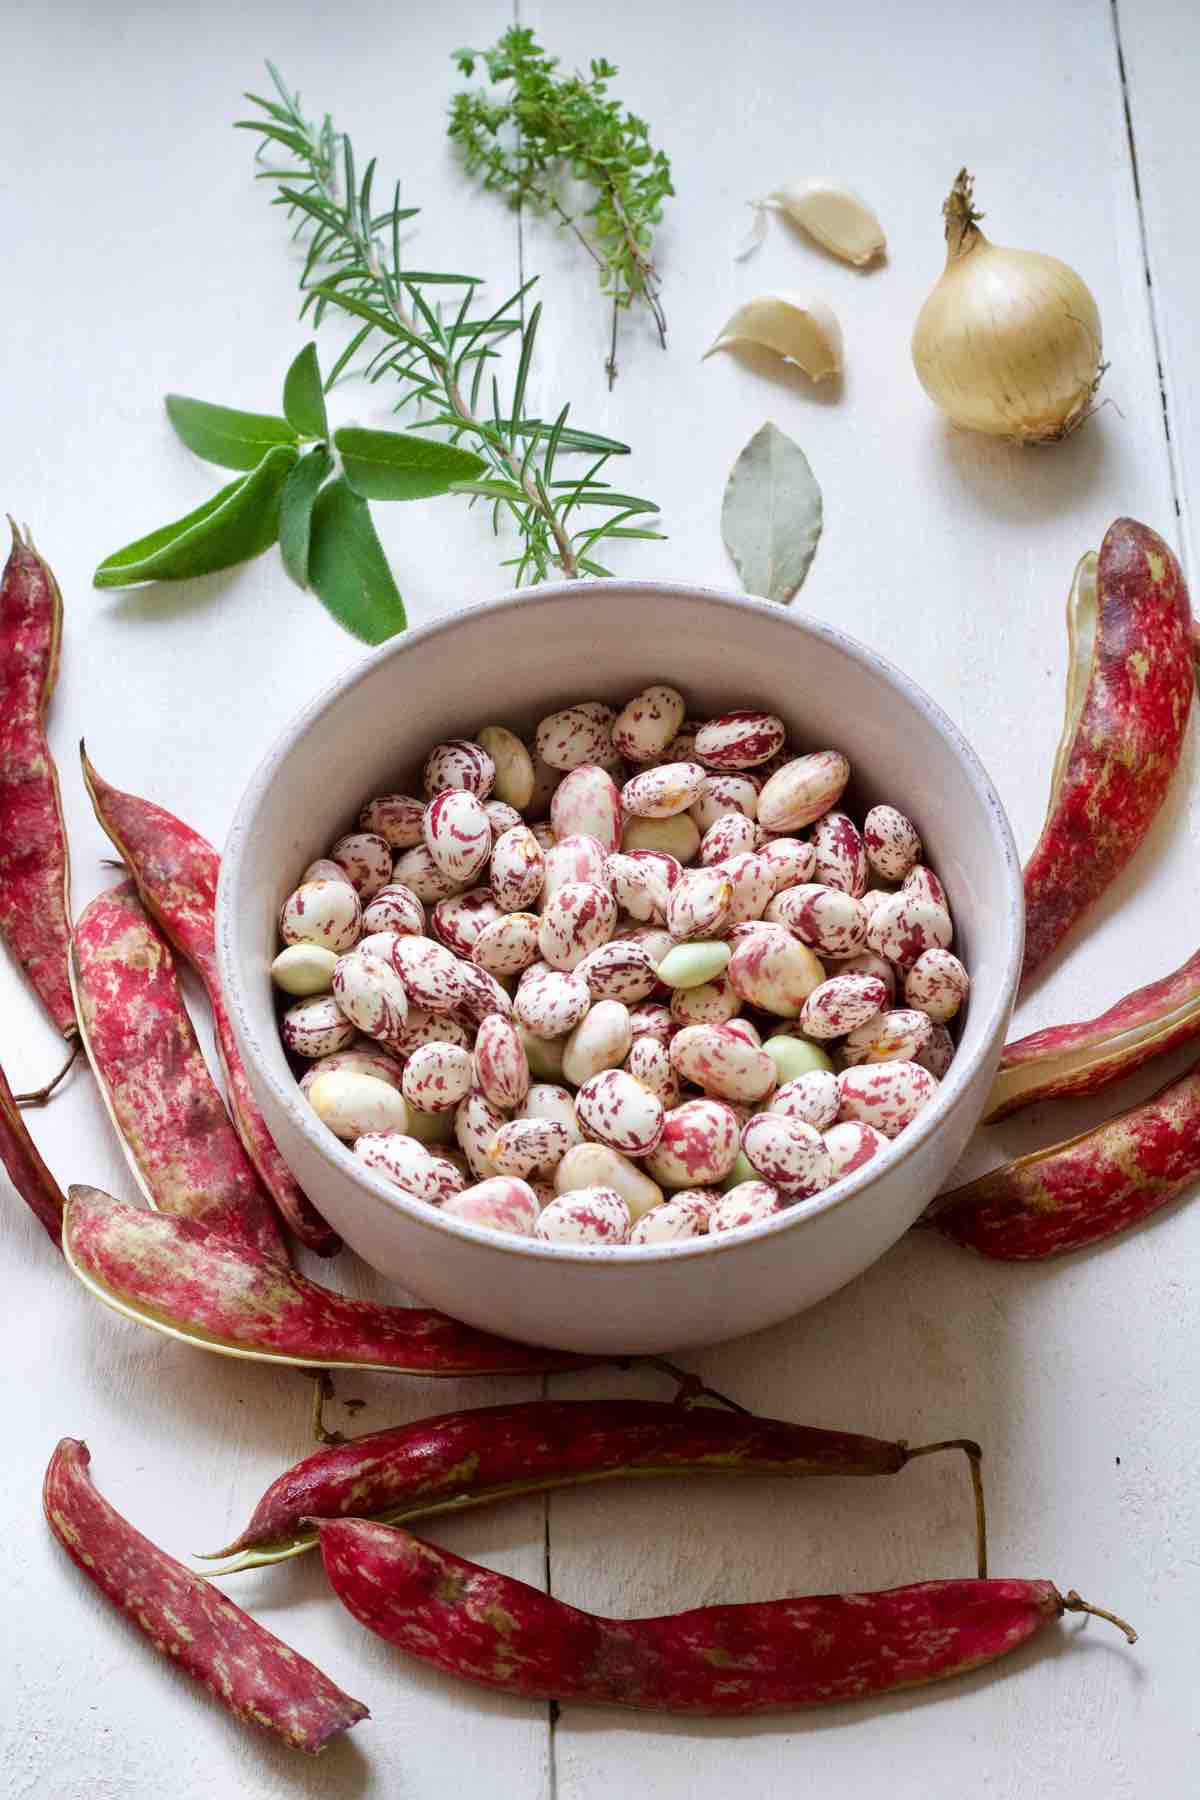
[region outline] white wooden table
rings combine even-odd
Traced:
[[[1189,0],[1012,0],[955,17],[937,0],[795,8],[779,0],[602,9],[520,0],[520,11],[569,62],[603,51],[673,159],[679,192],[660,240],[670,354],[635,319],[623,331],[620,381],[609,396],[601,372],[607,314],[570,242],[469,189],[443,135],[453,46],[492,41],[508,9],[458,0],[421,12],[388,1],[97,8],[52,1],[8,9],[3,70],[0,503],[32,524],[67,597],[67,651],[52,720],[74,848],[77,907],[111,877],[72,759],[80,734],[108,778],[158,798],[220,842],[248,771],[293,712],[360,651],[287,581],[275,556],[190,586],[112,597],[88,585],[101,554],[206,496],[213,481],[169,433],[160,398],[170,388],[269,409],[297,347],[295,262],[232,120],[266,53],[421,205],[421,258],[486,271],[495,298],[535,271],[546,306],[534,375],[536,404],[631,441],[628,482],[661,500],[667,543],[629,546],[620,569],[734,585],[717,522],[724,477],[739,447],[768,416],[803,443],[825,494],[826,531],[800,604],[879,647],[934,693],[979,747],[1027,848],[1039,828],[1063,697],[1065,588],[1076,559],[1121,512],[1148,521],[1195,561],[1200,435],[1192,98],[1200,28]],[[1182,1205],[1117,1245],[1044,1269],[990,1267],[928,1240],[904,1242],[855,1285],[790,1325],[691,1359],[704,1375],[764,1412],[916,1439],[973,1432],[987,1448],[994,1568],[1049,1576],[1131,1616],[1144,1632],[1135,1651],[1095,1623],[1058,1630],[993,1673],[867,1708],[725,1726],[529,1705],[463,1688],[404,1664],[329,1601],[312,1560],[243,1579],[237,1596],[372,1707],[373,1718],[313,1766],[230,1722],[99,1603],[47,1535],[38,1506],[41,1471],[60,1434],[87,1436],[99,1485],[152,1537],[181,1554],[226,1540],[268,1479],[308,1447],[308,1391],[297,1378],[176,1348],[101,1311],[71,1280],[2,1182],[6,1452],[0,1464],[5,1575],[0,1764],[8,1797],[491,1795],[725,1800],[732,1791],[1117,1797],[1193,1795],[1200,1756],[1195,1730],[1200,1208]],[[969,1511],[961,1469],[929,1462],[890,1482],[791,1487],[647,1484],[524,1502],[437,1527],[438,1539],[594,1609],[617,1614],[970,1572]],[[1086,274],[1104,316],[1108,406],[1065,446],[1026,453],[947,432],[917,386],[907,355],[912,318],[941,264],[940,200],[964,160],[997,239],[1056,251]],[[1195,950],[1196,783],[1193,747],[1151,844],[1023,1009],[1021,1025],[1089,1015]],[[449,502],[374,509],[415,624],[504,587],[484,520]],[[800,375],[701,352],[735,302],[769,286],[824,294],[844,322],[848,373],[839,394],[815,394]],[[815,172],[861,187],[890,233],[887,266],[860,276],[777,223],[754,261],[733,263],[729,238],[744,200]],[[83,1071],[31,1125],[56,1174],[130,1194],[129,1178]],[[0,1053],[16,1086],[41,1081],[57,1042],[9,964],[0,965]],[[498,1395],[496,1387],[361,1379],[359,1430]],[[1044,1110],[987,1135],[973,1167],[1085,1127],[1116,1099]],[[386,395],[349,386],[332,402],[336,418],[386,423]],[[660,1383],[604,1376],[569,1390],[664,1392]],[[1157,1064],[1118,1097],[1137,1098],[1165,1077]],[[648,627],[647,672],[670,672]]]

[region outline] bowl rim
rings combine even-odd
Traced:
[[[506,1255],[560,1266],[565,1261],[626,1269],[739,1251],[770,1236],[792,1230],[861,1196],[879,1177],[912,1157],[954,1110],[1011,1012],[1020,976],[1024,937],[1023,872],[1010,822],[993,782],[973,748],[946,712],[915,681],[878,652],[824,620],[731,590],[696,583],[608,577],[543,584],[533,589],[517,589],[458,608],[380,645],[327,685],[294,716],[255,768],[239,801],[222,855],[216,903],[216,947],[221,987],[242,1044],[250,1047],[257,1073],[308,1144],[330,1168],[352,1176],[365,1193],[434,1235],[455,1238]],[[232,897],[246,845],[252,840],[248,820],[293,746],[330,708],[343,701],[383,663],[462,627],[483,613],[519,612],[522,626],[539,607],[587,595],[598,597],[619,592],[699,601],[743,616],[747,611],[817,637],[898,688],[948,746],[963,767],[998,840],[1006,883],[1004,914],[1007,943],[1005,963],[974,1054],[960,1064],[956,1057],[933,1102],[882,1154],[822,1192],[757,1222],[692,1239],[646,1245],[571,1245],[518,1236],[443,1214],[365,1167],[312,1113],[295,1082],[283,1083],[272,1071],[247,1011],[242,973],[233,952]]]

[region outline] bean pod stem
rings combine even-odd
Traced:
[[[97,1491],[89,1474],[90,1455],[85,1443],[65,1437],[57,1446],[46,1473],[43,1490],[44,1514],[55,1538],[87,1579],[148,1638],[153,1647],[199,1682],[235,1717],[271,1732],[289,1746],[315,1755],[330,1739],[369,1716],[366,1706],[341,1691],[327,1676],[250,1617],[211,1584],[176,1561],[135,1530]]]
[[[918,1447],[685,1403],[636,1400],[541,1400],[447,1413],[326,1446],[285,1471],[264,1493],[243,1533],[208,1559],[236,1558],[216,1573],[223,1575],[300,1555],[317,1545],[316,1519],[354,1515],[392,1523],[480,1506],[515,1496],[610,1480],[696,1475],[817,1477],[893,1475],[916,1458],[944,1450],[963,1450],[970,1461],[976,1496],[980,1573],[987,1574],[978,1445],[965,1439]]]
[[[101,779],[80,743],[84,779],[98,820],[127,865],[146,910],[177,951],[192,965],[204,985],[213,1017],[216,1041],[236,1130],[262,1181],[294,1234],[318,1254],[333,1255],[341,1242],[303,1194],[271,1138],[248,1082],[221,990],[215,955],[215,900],[220,858],[211,844],[168,811],[147,800],[120,791]]]
[[[994,1662],[1069,1611],[1089,1611],[1110,1619],[1134,1642],[1132,1627],[1045,1580],[955,1580],[930,1582],[878,1592],[793,1597],[765,1602],[705,1607],[661,1617],[619,1621],[586,1613],[511,1577],[494,1573],[394,1527],[348,1518],[318,1521],[323,1565],[337,1596],[359,1622],[413,1658],[465,1680],[531,1699],[574,1700],[668,1713],[730,1717],[865,1699],[942,1680]]]
[[[16,1190],[38,1219],[54,1243],[61,1248],[62,1238],[62,1223],[65,1201],[58,1184],[40,1155],[21,1116],[2,1067],[0,1067],[0,1158]]]

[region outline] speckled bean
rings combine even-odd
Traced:
[[[425,805],[423,800],[400,794],[390,794],[373,798],[362,810],[359,816],[360,830],[382,837],[394,851],[406,849],[423,842],[422,822]]]
[[[955,1054],[954,1040],[945,1026],[935,1023],[929,1040],[922,1051],[914,1060],[940,1082],[950,1067]]]
[[[672,989],[670,1001],[670,1015],[679,1027],[706,1024],[720,1025],[735,1021],[742,1006],[742,1000],[730,983],[727,972],[723,972],[712,980],[690,988],[676,987]]]
[[[548,766],[563,772],[568,772],[587,764],[595,764],[611,740],[610,728],[595,712],[572,706],[546,716],[538,725],[535,736],[536,753]]]
[[[611,734],[613,745],[623,757],[636,764],[648,763],[665,752],[676,737],[685,719],[686,705],[679,691],[662,684],[654,684],[626,704],[612,723]]]
[[[705,1098],[689,1101],[665,1113],[661,1138],[647,1160],[646,1169],[653,1179],[670,1188],[705,1186],[721,1181],[732,1166],[739,1149],[739,1127],[735,1112],[724,1102]]]
[[[507,1121],[506,1113],[493,1105],[479,1089],[473,1089],[460,1103],[453,1115],[455,1142],[466,1157],[471,1172],[478,1179],[485,1179],[494,1173],[488,1153],[499,1131]]]
[[[915,1062],[900,1060],[867,1064],[846,1069],[838,1076],[841,1098],[840,1122],[855,1121],[871,1125],[888,1139],[896,1138],[935,1097],[938,1085],[936,1078]]]
[[[850,764],[840,752],[830,750],[804,755],[787,762],[767,779],[759,794],[757,816],[760,823],[771,832],[795,831],[813,823],[837,804],[849,780]]]
[[[824,884],[807,884],[778,892],[767,906],[764,916],[768,921],[784,924],[804,943],[824,956],[841,957],[855,955],[866,944],[869,919],[857,897]]]
[[[542,892],[542,908],[561,887],[576,882],[590,882],[612,892],[612,878],[608,870],[609,855],[596,837],[582,833],[574,833],[558,839],[554,845],[544,853],[544,876]]]
[[[864,821],[863,840],[870,868],[884,881],[902,882],[923,855],[921,841],[914,825],[906,816],[890,805],[882,804],[871,808]]]
[[[449,740],[435,746],[427,758],[423,773],[424,792],[431,799],[446,789],[460,789],[470,793],[480,800],[486,799],[492,790],[495,778],[495,767],[491,757],[478,743],[468,740]]]
[[[449,788],[436,795],[427,807],[423,821],[424,841],[435,864],[451,880],[460,886],[472,882],[488,862],[492,848],[491,827],[481,802],[474,794],[463,789]]]
[[[400,884],[410,889],[418,899],[427,904],[449,897],[468,884],[457,882],[447,875],[434,860],[426,844],[422,843],[400,852],[393,865],[393,884]]]
[[[823,1140],[831,1158],[832,1178],[836,1181],[856,1171],[887,1147],[887,1139],[871,1125],[858,1121],[846,1121],[835,1125],[823,1132]]]
[[[299,885],[319,881],[331,881],[352,884],[342,867],[327,857],[320,857],[309,863],[303,872]]]
[[[471,951],[472,962],[496,978],[522,972],[537,960],[540,920],[537,914],[530,912],[508,912],[484,928],[476,939]]]
[[[344,880],[305,882],[288,896],[281,909],[279,925],[281,935],[287,944],[313,943],[339,954],[349,950],[361,934],[362,909],[358,894],[350,883]]]
[[[503,1176],[490,1176],[450,1197],[443,1203],[441,1210],[445,1215],[512,1235],[531,1236],[539,1214],[538,1196],[526,1181]]]
[[[863,950],[846,959],[838,959],[838,974],[854,974],[876,977],[883,982],[887,991],[887,1004],[891,1006],[896,996],[896,971],[890,963],[871,950]],[[865,905],[869,897],[869,893],[860,903]]]
[[[349,1048],[355,1037],[355,1025],[343,1014],[332,994],[299,1000],[283,1012],[280,1029],[284,1045],[296,1055],[312,1060]]]
[[[459,960],[456,975],[462,996],[457,1010],[470,1024],[477,1026],[491,1013],[499,1013],[506,1017],[513,1017],[512,999],[496,977],[476,963]]]
[[[655,1095],[621,1068],[607,1068],[591,1077],[580,1086],[576,1098],[577,1117],[585,1130],[607,1146],[632,1156],[641,1156],[652,1150],[663,1132],[664,1108]]]
[[[459,958],[471,959],[474,946],[482,932],[488,925],[506,917],[489,887],[480,886],[438,902],[432,911],[432,928],[438,939]]]
[[[815,849],[807,840],[786,836],[768,839],[758,853],[771,879],[774,894],[794,886],[811,883],[815,866]]]
[[[910,1006],[918,1008],[936,1023],[944,1024],[956,1015],[966,998],[969,988],[969,978],[963,963],[949,951],[941,948],[932,948],[923,952],[908,972],[905,983],[905,996]]]
[[[628,1240],[630,1244],[644,1245],[685,1241],[706,1235],[709,1229],[709,1219],[717,1199],[706,1190],[683,1190],[642,1216],[632,1229]]]
[[[766,1110],[770,1113],[801,1121],[821,1131],[834,1123],[840,1108],[840,1092],[836,1075],[831,1070],[815,1069],[796,1077],[777,1089]]]
[[[702,791],[706,773],[700,764],[692,762],[658,763],[639,773],[626,782],[621,791],[622,804],[625,815],[643,818],[667,818],[688,810]]]
[[[858,897],[865,893],[868,885],[869,869],[862,837],[855,822],[844,812],[832,810],[814,824],[811,836],[815,857],[813,881]]]
[[[534,1236],[549,1242],[578,1245],[593,1244],[622,1244],[628,1241],[631,1225],[628,1207],[619,1194],[611,1188],[599,1186],[569,1191],[554,1198],[541,1211],[535,1225]]]
[[[774,895],[774,876],[760,854],[751,851],[733,854],[717,865],[730,879],[733,888],[728,918],[734,925],[760,919]]]
[[[607,889],[594,882],[568,882],[553,894],[544,906],[539,931],[539,947],[542,957],[553,969],[570,972],[592,950],[611,939],[617,920],[617,905]]]
[[[468,1049],[443,1041],[434,1041],[413,1050],[405,1067],[402,1082],[405,1100],[426,1114],[453,1111],[472,1089],[474,1075],[472,1054]]]
[[[701,864],[707,866],[723,863],[727,859],[753,852],[758,841],[759,829],[753,820],[737,812],[729,812],[717,820],[704,834],[698,852]],[[774,890],[773,880],[768,888],[767,899]]]
[[[363,1134],[354,1143],[354,1154],[365,1166],[374,1170],[414,1197],[436,1206],[462,1190],[465,1184],[464,1177],[454,1163],[444,1157],[431,1155],[421,1142],[401,1130],[384,1130]]]
[[[677,1027],[667,1006],[657,1001],[648,1001],[629,1008],[633,1037],[649,1036],[666,1047]]]
[[[684,1028],[673,1038],[669,1050],[671,1064],[682,1078],[695,1084],[707,1094],[735,1103],[762,1102],[776,1086],[776,1070],[771,1058],[736,1030],[724,1025],[702,1024]]]
[[[531,1084],[524,1098],[519,1117],[546,1120],[562,1125],[568,1134],[569,1148],[583,1141],[575,1111],[574,1096],[570,1089],[556,1083],[542,1081]]]
[[[909,872],[905,877],[902,885],[902,892],[919,898],[949,913],[949,905],[945,890],[939,878],[928,866],[918,863]]]
[[[311,943],[289,944],[271,963],[271,978],[280,990],[294,997],[310,997],[328,992],[331,988],[333,971],[338,961],[337,955],[325,947]]]
[[[847,1035],[842,1046],[842,1057],[847,1067],[896,1060],[914,1061],[932,1037],[933,1024],[928,1015],[916,1009],[905,1008],[882,1012]]]
[[[620,794],[610,774],[603,768],[594,764],[585,764],[569,772],[556,789],[550,803],[551,824],[557,838],[585,834],[599,840],[607,852],[615,852],[621,844],[622,814]]]
[[[338,959],[332,978],[333,995],[343,1015],[370,1038],[395,1043],[400,1041],[405,1031],[408,1012],[408,994],[405,984],[393,965],[368,951],[358,949]]]
[[[342,1069],[371,1075],[386,1082],[399,1092],[401,1088],[403,1068],[402,1062],[365,1037],[345,1051],[333,1053],[314,1062],[305,1070],[300,1082],[301,1091],[307,1095],[316,1079],[322,1074]]]
[[[516,828],[524,823],[522,815],[517,809],[504,802],[489,798],[484,804],[484,810],[488,819],[493,843],[508,830]]]
[[[677,941],[718,939],[729,920],[733,894],[732,880],[722,869],[686,869],[668,896],[666,911],[666,927]]]
[[[644,1036],[633,1039],[623,1067],[653,1093],[666,1110],[679,1104],[681,1098],[678,1078],[672,1064],[667,1047],[654,1038]]]
[[[537,1036],[549,1039],[565,1037],[585,1015],[591,1005],[591,996],[586,981],[575,973],[536,965],[525,973],[514,1001],[514,1009],[518,1020]],[[561,1072],[561,1053],[558,1060],[558,1071]]]
[[[393,962],[412,1002],[428,1011],[438,1013],[454,1011],[464,1001],[465,991],[459,974],[460,961],[450,950],[426,937],[406,936],[398,939],[393,950]]]
[[[719,1233],[756,1223],[779,1212],[783,1205],[783,1197],[776,1187],[761,1179],[747,1179],[736,1184],[725,1192],[709,1214],[708,1228],[711,1233]]]
[[[308,1100],[314,1111],[326,1126],[342,1140],[353,1141],[367,1132],[392,1130],[403,1131],[407,1129],[407,1108],[403,1097],[392,1085],[369,1074],[346,1069],[321,1074],[308,1091]]]
[[[868,921],[866,938],[869,948],[903,970],[909,970],[928,949],[949,948],[953,933],[951,919],[946,911],[921,895],[902,890],[877,908]]]
[[[888,991],[885,983],[876,976],[840,972],[824,982],[809,995],[800,1016],[801,1027],[810,1037],[822,1040],[836,1038],[865,1025],[888,1005]]]
[[[593,1004],[585,1017],[568,1036],[563,1053],[563,1071],[565,1078],[577,1087],[604,1070],[619,1067],[627,1056],[632,1039],[628,1008],[617,1000],[604,1000]]]
[[[532,798],[534,789],[534,771],[532,759],[523,742],[504,726],[485,726],[474,739],[492,760],[494,775],[491,792],[496,800],[520,811],[527,807]]]
[[[706,773],[701,790],[691,808],[691,814],[700,831],[705,835],[720,818],[735,815],[742,816],[752,820],[756,819],[758,794],[760,784],[758,778],[749,774],[718,773]]]
[[[696,735],[696,757],[710,768],[725,771],[738,771],[755,768],[765,763],[781,749],[786,739],[786,727],[778,716],[757,709],[741,709],[723,715],[706,723]]]
[[[808,996],[825,978],[824,967],[812,950],[795,938],[772,931],[758,930],[738,943],[728,965],[729,979],[736,993],[746,1002],[783,1018],[797,1018]]]
[[[387,840],[380,835],[367,832],[358,832],[344,835],[331,848],[330,857],[344,871],[365,906],[377,892],[391,881],[393,854]]]
[[[801,1120],[783,1114],[758,1113],[747,1122],[742,1133],[741,1148],[756,1171],[789,1198],[804,1198],[821,1191],[831,1182],[832,1170],[829,1154],[817,1129]]]
[[[475,1084],[493,1104],[501,1108],[515,1108],[523,1103],[530,1084],[530,1073],[526,1053],[518,1031],[511,1020],[499,1014],[491,1014],[480,1023],[473,1050]]]
[[[424,935],[426,928],[425,912],[421,901],[411,889],[398,883],[391,881],[377,892],[363,911],[362,926],[364,934],[388,931],[404,935]]]
[[[657,985],[656,962],[643,942],[629,939],[614,939],[589,953],[578,963],[576,972],[587,981],[593,1001],[619,1001],[626,1005],[637,1003],[651,994]]]
[[[663,1203],[663,1190],[634,1162],[617,1150],[599,1142],[584,1142],[573,1146],[558,1165],[554,1179],[556,1191],[564,1193],[584,1187],[599,1186],[609,1187],[620,1194],[634,1222]]]
[[[489,882],[498,907],[504,912],[523,912],[533,908],[542,892],[545,878],[545,855],[533,831],[522,823],[501,834],[492,846]]]
[[[466,1028],[457,1018],[445,1013],[436,1014],[410,1004],[405,1027],[393,1047],[407,1057],[426,1044],[447,1043],[466,1049],[470,1047],[470,1036]]]
[[[488,1148],[487,1155],[490,1166],[496,1173],[527,1178],[536,1172],[551,1175],[574,1141],[567,1127],[555,1119],[522,1117],[508,1121],[501,1126]]]

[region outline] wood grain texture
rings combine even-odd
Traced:
[[[935,0],[910,0],[899,33],[875,0],[799,14],[782,0],[596,10],[577,0],[519,0],[568,63],[604,51],[674,160],[679,191],[660,240],[670,350],[631,318],[612,396],[602,375],[609,316],[575,245],[525,220],[522,257],[546,301],[532,396],[634,444],[621,481],[662,501],[668,543],[628,546],[620,571],[737,585],[719,536],[720,495],[737,449],[769,417],[803,446],[825,495],[825,533],[798,604],[881,648],[933,692],[981,750],[1027,850],[1037,836],[1061,717],[1067,587],[1076,560],[1124,512],[1178,543],[1154,343],[1111,15],[1097,0],[1016,0],[953,31]],[[136,1332],[69,1283],[36,1222],[5,1190],[0,1199],[10,1451],[0,1467],[16,1677],[0,1689],[0,1752],[12,1800],[52,1791],[118,1797],[438,1796],[479,1787],[529,1800],[665,1800],[844,1789],[908,1800],[975,1784],[995,1800],[1191,1795],[1197,1657],[1188,1602],[1200,1525],[1200,1427],[1190,1397],[1200,1340],[1200,1206],[1181,1204],[1124,1244],[1045,1270],[991,1268],[926,1238],[904,1243],[853,1286],[789,1326],[693,1359],[707,1377],[763,1412],[888,1435],[979,1435],[987,1451],[995,1569],[1072,1584],[1144,1628],[1135,1652],[1080,1626],[942,1694],[801,1722],[687,1724],[565,1711],[551,1735],[545,1709],[464,1691],[407,1667],[328,1602],[313,1560],[243,1578],[235,1596],[372,1707],[373,1718],[311,1771],[245,1737],[131,1645],[38,1528],[39,1474],[60,1434],[87,1436],[114,1504],[176,1554],[228,1537],[264,1484],[307,1448],[308,1391],[297,1376],[210,1360]],[[361,653],[268,557],[181,589],[94,596],[89,577],[101,555],[219,484],[173,439],[160,405],[172,388],[267,409],[304,334],[294,319],[296,265],[229,120],[270,52],[315,109],[329,106],[424,211],[413,240],[426,266],[479,264],[497,304],[519,276],[515,219],[462,181],[442,132],[454,45],[492,41],[509,8],[454,0],[415,25],[382,0],[356,5],[352,25],[310,0],[213,9],[183,51],[176,9],[48,7],[9,20],[4,78],[10,259],[0,303],[9,372],[0,501],[31,524],[64,589],[67,637],[52,730],[59,759],[84,730],[100,767],[144,772],[144,787],[219,844],[248,772],[295,710]],[[551,1584],[568,1601],[615,1614],[969,1573],[973,1545],[965,1475],[935,1458],[885,1483],[613,1488],[553,1500]],[[951,434],[924,398],[907,358],[911,321],[941,265],[940,200],[965,159],[997,240],[1056,252],[1085,274],[1104,316],[1110,405],[1068,444],[1035,453]],[[1122,28],[1169,402],[1185,489],[1199,467],[1192,312],[1199,270],[1179,219],[1191,205],[1190,69],[1200,32],[1185,0],[1124,0]],[[1147,848],[1023,1006],[1018,1028],[1089,1016],[1193,953],[1197,791],[1191,742],[1183,776]],[[375,512],[414,623],[501,591],[487,519],[448,500]],[[831,395],[759,358],[699,356],[735,303],[771,286],[824,296],[842,318],[847,376]],[[889,231],[887,263],[860,274],[775,219],[757,256],[735,264],[728,247],[745,199],[821,173],[863,189]],[[100,1104],[81,1070],[31,1126],[54,1174],[133,1196]],[[437,1525],[439,1542],[531,1581],[544,1578],[543,1504],[535,1501]],[[1102,1096],[1005,1122],[964,1160],[962,1177],[1094,1121],[1167,1079],[1163,1065]],[[408,1384],[370,1376],[338,1385],[368,1402],[357,1429],[537,1390],[532,1384]],[[14,969],[0,963],[0,1047],[14,1088],[41,1082],[60,1046]],[[107,881],[107,845],[74,778],[64,784],[80,906]],[[385,392],[345,387],[331,404],[337,423],[388,424]],[[364,1270],[339,1264],[336,1278],[375,1298],[398,1297]],[[669,653],[647,620],[647,678],[670,679]],[[555,1391],[612,1393],[616,1378],[591,1375]],[[96,205],[86,179],[101,159],[109,207]],[[623,1388],[661,1396],[662,1382],[639,1376]]]

